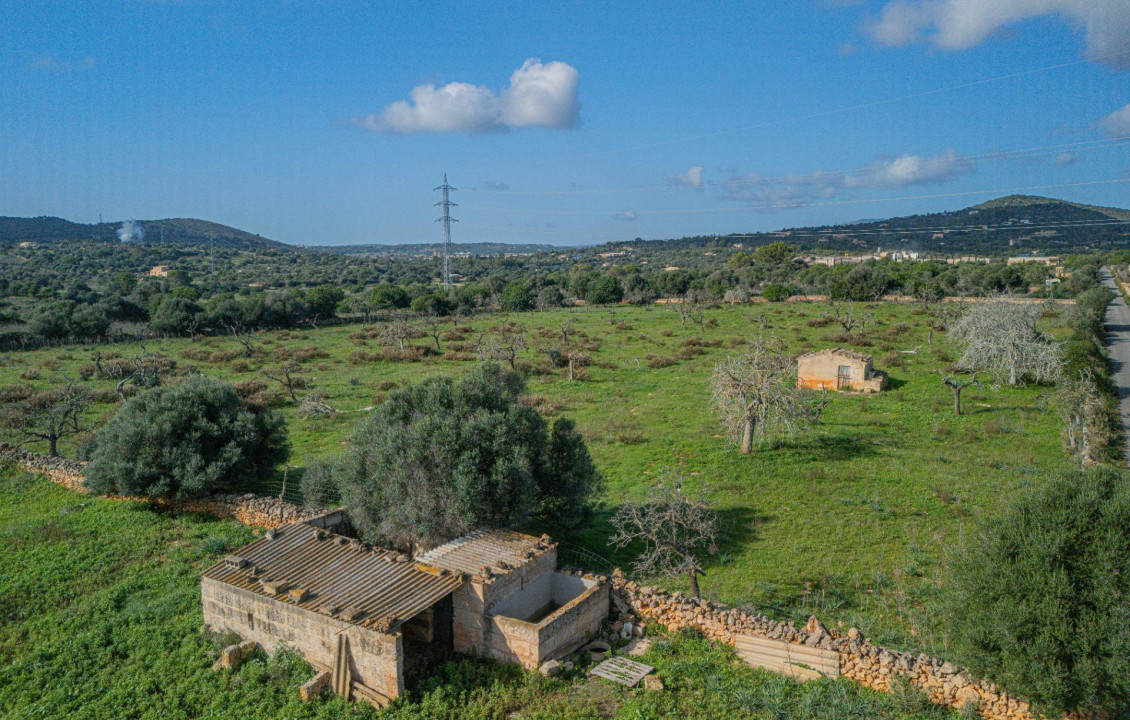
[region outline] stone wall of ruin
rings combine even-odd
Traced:
[[[339,634],[348,637],[353,681],[389,700],[397,698],[404,691],[402,638],[400,633],[388,634],[355,625],[204,577],[200,585],[204,624],[216,632],[235,632],[241,639],[255,641],[268,653],[274,652],[283,643],[299,651],[308,662],[319,670],[331,670],[334,664]]]
[[[845,632],[827,628],[814,617],[802,628],[757,614],[639,584],[626,578],[617,570],[612,577],[611,601],[617,622],[630,621],[638,625],[657,624],[671,631],[693,627],[712,640],[733,645],[735,634],[751,635],[835,651],[840,655],[841,674],[864,686],[888,692],[899,677],[923,691],[932,701],[956,709],[974,704],[981,716],[989,720],[1038,720],[1028,703],[1009,695],[991,682],[974,678],[967,669],[926,655],[899,651],[875,645],[853,628]],[[1082,720],[1073,715],[1063,720]]]

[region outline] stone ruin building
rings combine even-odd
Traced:
[[[841,348],[833,348],[801,354],[797,359],[797,387],[804,388],[864,392],[877,392],[886,388],[888,380],[886,373],[874,369],[872,356]]]
[[[410,668],[456,652],[536,668],[544,662],[570,653],[596,634],[609,609],[608,583],[557,573],[557,545],[546,536],[539,538],[505,530],[480,530],[414,557],[376,547],[349,536],[348,522],[340,510],[303,522],[276,528],[205,571],[200,585],[205,625],[215,632],[232,632],[270,653],[283,644],[300,652],[319,674],[314,680],[346,698],[360,698],[382,707],[404,692],[406,666]]]

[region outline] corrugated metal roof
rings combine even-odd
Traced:
[[[386,631],[433,605],[462,584],[462,575],[446,570],[422,567],[404,555],[378,548],[304,524],[290,524],[277,529],[234,553],[204,572],[205,577],[318,613],[382,631]]]
[[[479,530],[440,546],[418,556],[419,562],[458,573],[477,574],[483,566],[490,566],[494,574],[501,574],[525,564],[535,557],[551,549],[555,544],[546,535],[539,538],[508,530]]]

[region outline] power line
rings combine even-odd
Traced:
[[[976,190],[947,193],[931,194],[816,202],[788,203],[773,205],[739,205],[723,207],[652,210],[635,211],[637,215],[688,214],[745,211],[756,209],[765,210],[877,203],[883,202],[930,199],[993,194],[1013,194],[1030,191],[1112,184],[1130,183],[1130,178],[1119,178],[1102,180],[1005,188]],[[573,215],[608,215],[608,211],[585,210],[565,211],[480,207],[476,210],[487,210],[511,213],[572,216]]]
[[[1104,55],[1094,56],[1070,62],[1051,65],[924,91],[820,111],[767,121],[751,125],[672,139],[658,142],[627,147],[564,159],[576,159],[627,152],[707,139],[811,119],[815,119],[852,111],[871,108],[968,88],[1022,77],[1048,71],[1061,69],[1087,63],[1102,61],[1129,54],[1130,50],[1124,50]]]
[[[609,195],[645,192],[681,190],[699,190],[720,187],[730,187],[787,181],[800,175],[807,179],[817,179],[823,177],[833,177],[869,171],[874,165],[863,165],[850,170],[826,171],[817,171],[810,173],[738,178],[726,181],[703,182],[699,185],[684,185],[676,184],[644,186],[603,190],[566,190],[526,191],[516,190],[492,191],[469,188],[473,192],[489,192],[504,195],[534,195],[557,196],[592,195]],[[1028,159],[1061,153],[1068,150],[1093,150],[1130,145],[1130,134],[1117,137],[1040,146],[1010,150],[998,150],[976,154],[954,156],[954,162],[968,162],[980,160],[997,160]]]

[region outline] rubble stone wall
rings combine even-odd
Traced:
[[[888,692],[899,677],[922,690],[933,702],[957,709],[973,703],[981,716],[989,720],[1035,720],[1040,717],[1031,710],[1028,703],[1009,695],[988,680],[978,680],[965,668],[925,655],[889,649],[873,644],[853,627],[845,633],[826,627],[814,617],[802,628],[757,614],[639,584],[626,578],[617,570],[612,577],[611,600],[615,625],[632,622],[638,632],[652,622],[672,631],[695,627],[711,640],[733,644],[735,635],[745,634],[835,651],[839,654],[841,674],[864,686]],[[1063,720],[1082,720],[1082,716],[1069,716]]]
[[[236,494],[221,494],[199,499],[176,502],[171,500],[142,498],[112,498],[119,499],[148,501],[160,506],[173,508],[182,512],[198,512],[224,518],[231,518],[247,525],[269,528],[278,527],[289,523],[304,522],[320,515],[320,511],[313,511],[279,499],[259,496],[249,493]],[[54,458],[29,451],[0,442],[0,458],[10,461],[30,472],[43,475],[55,482],[71,490],[85,493],[84,479],[85,463],[58,457]]]

